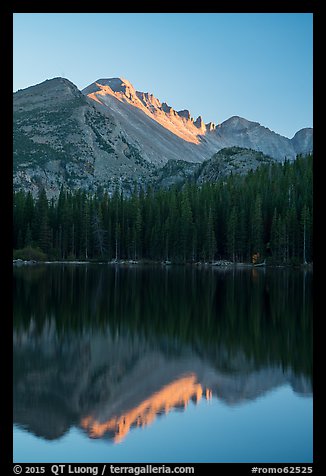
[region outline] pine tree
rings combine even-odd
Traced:
[[[212,261],[217,257],[246,261],[263,257],[267,248],[276,263],[304,263],[313,260],[312,237],[312,157],[300,158],[296,162],[261,167],[245,176],[232,176],[212,184],[208,183],[198,187],[194,184],[155,191],[149,187],[146,192],[136,191],[129,197],[116,190],[111,197],[103,190],[93,196],[81,191],[67,192],[62,187],[58,199],[52,199],[48,202],[45,191],[41,189],[35,201],[31,193],[19,191],[13,194],[13,245],[15,249],[27,246],[40,247],[48,256],[64,259],[72,256],[84,259],[101,258],[172,260],[185,262],[200,259]]]
[[[21,191],[14,194],[13,201],[13,245],[14,249],[18,249],[22,248],[23,242],[23,238],[25,231],[24,209],[25,199],[25,193]]]
[[[78,237],[79,235],[78,257],[83,259],[88,260],[90,227],[89,212],[89,201],[87,197],[85,192],[81,192],[80,201],[78,213],[79,230]]]
[[[25,231],[25,237],[26,235],[28,225],[30,229],[31,238],[30,241],[32,244],[33,238],[31,226],[33,222],[34,214],[34,200],[32,195],[30,191],[29,191],[26,196],[25,202],[24,204],[24,208],[23,215],[24,213]]]
[[[99,253],[102,259],[107,250],[106,243],[106,231],[103,226],[103,221],[102,212],[101,208],[98,203],[93,213],[91,223],[93,236],[94,238],[95,247]]]
[[[24,244],[25,247],[31,247],[32,245],[32,234],[30,224],[28,223],[25,237]]]
[[[305,205],[302,209],[301,215],[301,219],[302,241],[302,260],[303,264],[307,264],[307,260],[309,260],[310,254],[309,255],[310,247],[311,216],[309,208]]]
[[[227,227],[227,248],[228,254],[231,258],[234,263],[236,259],[235,257],[236,251],[237,235],[237,231],[238,221],[237,212],[235,206],[232,209],[230,214],[228,218]]]
[[[275,208],[274,211],[271,228],[271,238],[270,240],[271,244],[271,248],[273,260],[279,263],[287,263],[287,243],[286,224],[285,222]]]
[[[142,249],[141,242],[142,218],[140,209],[138,203],[136,206],[136,210],[133,227],[133,232],[134,254],[134,258],[135,260],[139,257],[141,256],[141,247]]]
[[[45,190],[42,188],[38,195],[38,199],[36,203],[37,219],[36,218],[37,235],[36,233],[37,239],[37,244],[44,253],[48,254],[50,250],[51,243],[50,242],[50,233],[48,211],[48,202]]]
[[[254,261],[259,258],[263,256],[264,252],[263,243],[263,228],[262,207],[262,203],[260,194],[258,194],[256,198],[252,212],[251,221],[251,253]]]
[[[180,249],[183,262],[185,262],[190,258],[192,250],[192,242],[193,244],[192,236],[193,228],[192,217],[192,213],[188,196],[187,192],[184,192],[182,195],[180,211],[180,219],[181,223],[180,236]]]
[[[212,208],[209,208],[207,223],[207,232],[205,246],[205,257],[207,257],[209,262],[213,262],[216,252],[216,239],[214,230],[214,226]]]

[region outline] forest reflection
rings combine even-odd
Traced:
[[[92,437],[109,436],[120,442],[133,426],[146,426],[157,416],[199,400],[202,396],[218,398],[231,405],[253,400],[272,388],[287,384],[303,396],[312,394],[312,272],[282,269],[253,269],[233,270],[199,269],[184,266],[176,267],[91,265],[37,265],[14,268],[14,422],[35,434],[48,439],[58,438],[73,425],[79,426]]]

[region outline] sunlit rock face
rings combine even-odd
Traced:
[[[126,79],[120,78],[99,79],[81,91],[67,79],[55,78],[14,93],[13,97],[14,115],[14,189],[30,190],[35,196],[43,186],[49,197],[58,196],[62,184],[69,189],[82,189],[92,192],[100,186],[111,192],[118,187],[129,193],[133,189],[135,182],[145,186],[152,181],[154,175],[170,161],[183,161],[193,164],[200,164],[209,159],[221,149],[235,146],[254,149],[270,156],[273,160],[282,161],[286,158],[292,161],[299,153],[309,153],[312,149],[312,129],[302,129],[290,140],[254,122],[235,116],[216,126],[212,121],[206,124],[200,115],[195,121],[188,109],[176,111],[173,107],[155,97],[152,93],[139,91]]]
[[[83,93],[95,101],[108,107],[112,106],[107,96],[111,96],[140,110],[165,128],[184,140],[198,145],[203,148],[205,152],[209,150],[214,153],[224,147],[238,146],[261,151],[277,160],[294,159],[296,154],[312,152],[312,128],[303,129],[296,134],[292,140],[282,136],[262,126],[257,122],[252,122],[238,116],[234,116],[223,122],[217,128],[212,121],[205,125],[201,116],[194,121],[188,109],[176,111],[165,103],[161,103],[153,94],[137,91],[128,80],[120,78],[113,78],[109,79],[100,79],[83,90]],[[203,142],[201,136],[206,136],[207,141]]]
[[[141,111],[173,134],[188,142],[199,144],[199,139],[197,136],[206,130],[203,128],[199,128],[194,122],[188,110],[175,111],[165,103],[162,104],[152,93],[136,91],[129,81],[121,78],[112,78],[110,79],[100,79],[83,90],[83,93],[93,100],[109,108],[111,108],[110,97],[113,97],[119,101],[134,107]]]

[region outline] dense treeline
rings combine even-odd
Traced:
[[[89,195],[83,190],[69,192],[62,189],[57,200],[48,200],[43,189],[35,200],[31,193],[21,191],[14,193],[14,249],[39,249],[39,256],[55,259],[128,259],[169,260],[177,262],[212,261],[218,259],[246,262],[264,259],[277,263],[300,263],[312,261],[312,156],[298,158],[293,162],[267,164],[244,176],[234,175],[214,183],[208,183],[199,187],[193,183],[167,190],[136,190],[128,198],[118,191],[111,196],[99,189],[95,195]]]

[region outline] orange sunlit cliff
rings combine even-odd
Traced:
[[[121,442],[130,430],[132,426],[143,427],[152,423],[155,419],[157,414],[164,412],[167,414],[170,410],[178,406],[187,406],[188,402],[192,399],[197,402],[201,399],[203,392],[202,386],[197,382],[196,375],[192,374],[180,378],[163,387],[162,389],[152,395],[137,406],[119,416],[114,417],[105,422],[101,423],[91,416],[85,417],[81,422],[81,426],[88,432],[90,437],[95,438],[101,437],[107,432],[113,432],[114,436],[114,442]],[[212,394],[211,390],[206,389],[206,398],[210,399]]]
[[[127,104],[141,110],[145,114],[171,132],[186,141],[196,144],[200,143],[199,135],[204,135],[208,132],[215,130],[216,126],[211,122],[206,125],[200,115],[195,121],[191,116],[188,110],[175,111],[172,107],[165,103],[161,103],[153,94],[136,91],[132,84],[127,80],[123,78],[111,78],[99,80],[92,84],[84,90],[88,97],[96,102],[105,106],[110,106],[110,97],[113,97],[122,103]]]

